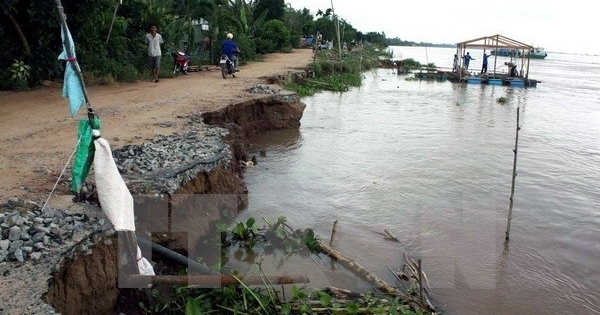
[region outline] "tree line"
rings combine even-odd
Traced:
[[[145,70],[145,57],[148,50],[143,37],[152,25],[156,25],[164,40],[163,55],[174,49],[183,50],[203,64],[215,64],[220,52],[220,44],[228,32],[234,33],[234,39],[241,49],[241,60],[256,60],[262,53],[285,52],[300,46],[301,38],[321,33],[323,40],[337,40],[336,24],[339,26],[341,40],[348,44],[365,40],[385,46],[385,34],[376,32],[362,33],[342,18],[333,14],[329,7],[312,14],[307,8],[295,9],[281,0],[62,0],[61,2],[75,45],[77,58],[86,77],[110,77],[116,81],[132,82],[140,79]],[[44,80],[52,80],[62,77],[65,63],[56,59],[62,50],[57,0],[3,0],[0,4],[0,35],[5,43],[0,51],[0,89],[21,89],[38,85]]]

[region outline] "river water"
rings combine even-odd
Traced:
[[[412,75],[397,75],[387,68],[366,72],[362,86],[343,93],[322,93],[302,99],[306,106],[299,130],[269,133],[253,139],[252,153],[258,156],[258,166],[247,170],[245,179],[249,190],[249,207],[240,214],[238,222],[248,217],[275,219],[283,215],[294,228],[312,228],[322,239],[329,240],[333,222],[338,221],[334,242],[336,248],[391,283],[395,281],[387,267],[394,269],[402,265],[402,253],[421,259],[437,305],[444,307],[447,314],[600,314],[600,56],[550,53],[546,60],[531,60],[530,78],[542,81],[535,88],[458,84],[447,82],[406,80]],[[293,271],[312,271],[310,286],[338,285],[361,286],[341,279],[347,276],[340,266],[334,266],[313,258],[303,263],[285,262]],[[434,63],[440,67],[452,67],[453,48],[393,47],[395,59],[412,58],[422,63]],[[513,168],[517,110],[521,113],[512,224],[509,243],[504,243]],[[479,69],[481,50],[472,50],[471,70]],[[396,235],[401,243],[387,242],[381,234],[386,229]],[[499,96],[508,99],[505,104],[497,103]],[[259,150],[266,150],[266,157],[259,157]],[[494,60],[491,56],[489,69],[493,69]],[[498,58],[497,65],[507,60]]]

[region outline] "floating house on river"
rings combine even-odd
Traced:
[[[445,73],[448,80],[456,83],[505,85],[527,87],[535,87],[539,81],[529,78],[530,56],[526,53],[534,49],[534,47],[506,37],[501,35],[491,35],[457,43],[456,55],[458,56],[457,68],[450,72]],[[483,49],[484,54],[490,55],[488,59],[488,71],[481,73],[477,72],[482,68],[477,67],[475,72],[470,72],[465,65],[465,60],[464,56],[468,53],[467,49]],[[493,51],[498,51],[502,49],[519,52],[518,57],[509,56],[508,60],[504,57],[490,54]],[[472,56],[477,60],[481,60],[482,56]],[[479,67],[482,64],[478,62]]]

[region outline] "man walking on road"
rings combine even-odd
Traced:
[[[154,82],[159,82],[159,78],[158,78],[160,66],[161,56],[162,54],[160,45],[164,43],[161,35],[157,33],[157,27],[153,24],[150,29],[150,33],[146,35],[146,42],[148,45],[148,58],[149,66],[152,71]]]

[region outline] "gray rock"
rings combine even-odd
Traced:
[[[13,254],[16,260],[22,263],[25,260],[24,255],[21,249],[19,249],[15,251],[14,254]]]
[[[30,258],[34,260],[39,260],[41,258],[42,254],[43,253],[38,252],[34,252],[30,254]]]
[[[11,216],[6,221],[9,226],[10,227],[23,225],[23,224],[25,221],[26,220],[19,215],[20,214],[16,214]]]
[[[19,240],[20,238],[21,232],[21,228],[18,226],[11,226],[9,230],[9,234],[8,239],[11,241]]]
[[[39,232],[35,233],[32,237],[32,240],[35,242],[39,242],[43,240],[43,237],[47,234],[44,232]]]
[[[0,250],[4,251],[8,249],[10,245],[10,241],[8,240],[0,240]]]
[[[16,241],[12,241],[8,249],[9,253],[14,253],[18,250],[21,250],[21,248],[23,245],[23,241],[21,240],[14,240]]]
[[[25,231],[22,231],[20,234],[20,239],[25,240],[29,240],[31,236]]]
[[[34,227],[37,231],[42,232],[46,234],[50,234],[50,228],[44,227]]]
[[[41,217],[42,216],[44,218],[53,218],[55,215],[54,210],[48,207],[45,207],[42,211]]]

